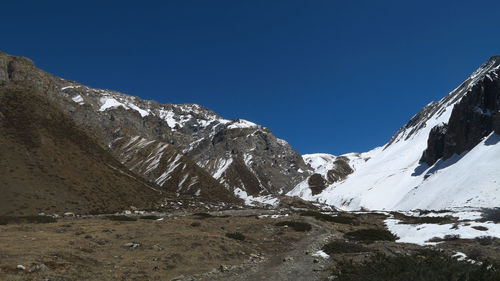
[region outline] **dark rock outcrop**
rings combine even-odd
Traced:
[[[432,129],[429,135],[427,148],[424,152],[421,161],[426,163],[431,166],[440,158],[447,159],[456,154],[461,154],[472,149],[482,140],[496,129],[496,132],[500,131],[498,112],[500,108],[500,57],[492,57],[484,66],[488,66],[488,70],[475,77],[475,83],[469,87],[459,102],[454,105],[450,118],[447,124],[442,124],[437,126]]]

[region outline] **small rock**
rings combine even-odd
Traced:
[[[26,267],[22,265],[18,265],[17,264],[16,269],[21,270],[25,270],[26,268]]]
[[[153,249],[157,251],[162,251],[163,249],[158,245],[156,244],[152,246]]]
[[[62,215],[65,217],[75,217],[75,214],[71,212],[67,212]]]
[[[139,247],[140,245],[139,243],[129,242],[130,243],[126,243],[123,245],[124,247],[135,248]]]
[[[314,259],[313,262],[314,263],[319,263],[319,260],[318,259]]]
[[[227,266],[225,265],[220,265],[219,270],[222,272],[227,272],[229,270]]]
[[[34,265],[30,270],[30,272],[45,271],[47,268],[45,264],[36,264],[38,265]]]

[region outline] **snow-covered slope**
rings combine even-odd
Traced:
[[[353,173],[347,176],[345,180],[331,184],[319,194],[313,195],[308,185],[303,182],[294,188],[289,194],[297,195],[309,200],[316,200],[347,209],[358,209],[362,208],[375,209],[438,209],[469,206],[478,207],[491,207],[498,206],[500,199],[500,157],[499,137],[493,130],[497,123],[495,117],[499,109],[500,91],[498,77],[500,61],[499,57],[493,57],[475,72],[461,85],[440,101],[431,103],[409,121],[407,125],[401,128],[388,144],[359,155],[364,161],[358,161]],[[488,125],[472,138],[469,127],[477,127]],[[329,163],[314,166],[318,173],[323,173]],[[437,161],[424,161],[430,153],[437,156]],[[464,139],[467,145],[458,146]],[[443,149],[449,151],[449,155],[442,153]]]

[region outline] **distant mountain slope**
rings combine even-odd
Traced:
[[[7,88],[1,87],[0,95],[0,215],[21,215],[36,214],[40,212],[53,213],[71,212],[78,213],[106,213],[124,210],[132,206],[140,208],[154,207],[165,194],[154,185],[148,183],[132,173],[82,130],[56,106],[46,99],[45,95],[33,89],[22,87]]]
[[[345,180],[331,184],[319,194],[313,195],[310,188],[304,184],[296,186],[289,194],[298,195],[310,200],[317,200],[347,209],[367,208],[372,209],[436,209],[467,206],[484,207],[496,207],[500,201],[500,174],[497,170],[499,166],[500,147],[496,133],[500,133],[499,111],[500,107],[500,57],[492,57],[455,90],[438,102],[432,102],[400,129],[387,145],[359,155],[366,161],[359,162],[352,173]]]
[[[310,169],[303,161],[300,155],[286,141],[276,138],[269,129],[242,119],[226,120],[209,110],[195,104],[174,105],[170,104],[163,105],[152,101],[146,101],[113,91],[99,90],[68,82],[56,93],[66,98],[64,106],[69,110],[76,121],[82,124],[90,124],[104,132],[104,142],[111,143],[117,138],[123,137],[140,136],[150,140],[171,144],[185,155],[207,171],[231,192],[236,189],[243,190],[252,195],[280,193],[288,190],[307,176]]]

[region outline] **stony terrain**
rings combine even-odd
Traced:
[[[424,249],[434,250],[441,249],[441,253],[463,267],[473,266],[470,270],[481,270],[480,264],[474,266],[469,259],[473,258],[475,263],[488,260],[494,264],[499,264],[499,239],[484,240],[449,238],[435,246],[419,246],[414,244],[398,243],[384,233],[384,222],[391,215],[384,213],[356,213],[318,212],[318,209],[298,209],[292,205],[282,206],[281,210],[243,209],[235,207],[195,203],[188,201],[171,201],[162,209],[169,212],[146,213],[139,211],[126,212],[119,215],[107,215],[75,217],[70,214],[51,223],[30,223],[1,217],[0,224],[0,280],[107,280],[331,280],[335,276],[343,278],[341,272],[345,265],[347,271],[352,263],[360,265],[379,255],[394,257],[410,256]],[[374,229],[383,233],[376,236],[356,237],[354,232]],[[414,223],[420,218],[393,213],[405,223]],[[487,273],[499,277],[497,265],[492,265]],[[298,222],[304,223],[309,229],[294,225]],[[437,270],[436,277],[445,272]],[[424,223],[444,223],[436,221],[428,221]]]

